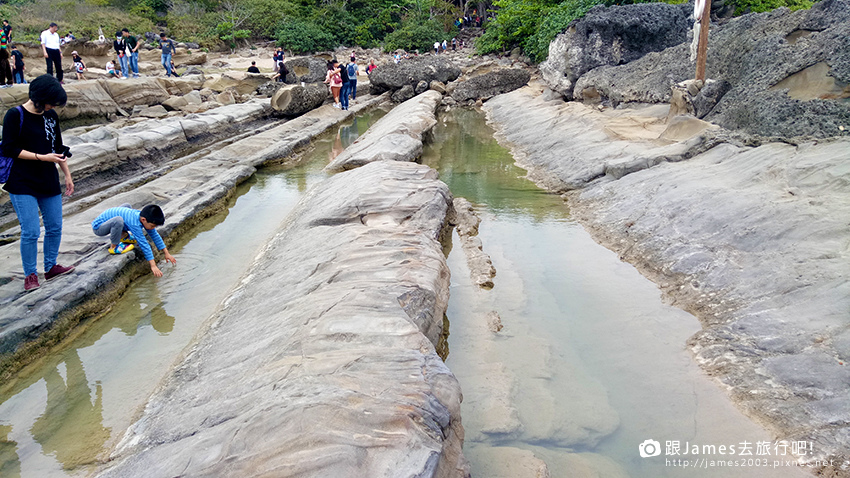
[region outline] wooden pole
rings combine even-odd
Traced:
[[[700,23],[700,35],[697,52],[696,70],[695,79],[704,81],[706,73],[706,64],[708,44],[708,37],[710,21],[710,16],[711,0],[706,0]]]

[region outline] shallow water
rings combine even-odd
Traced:
[[[316,139],[300,167],[275,166],[263,169],[238,188],[225,211],[201,223],[169,249],[178,260],[177,266],[161,265],[165,276],[159,280],[148,274],[137,280],[105,315],[59,347],[49,356],[26,369],[0,390],[0,477],[55,477],[84,475],[94,460],[118,440],[168,370],[219,304],[248,268],[261,247],[275,232],[284,218],[308,188],[326,177],[322,167],[385,113],[374,109]]]
[[[498,272],[493,290],[481,290],[471,282],[461,247],[455,247],[448,257],[453,276],[448,316],[451,322],[449,366],[458,377],[464,392],[463,421],[466,431],[465,451],[475,476],[488,478],[536,476],[520,469],[532,454],[545,462],[553,478],[572,476],[796,476],[798,470],[747,467],[695,470],[665,466],[664,457],[640,458],[637,445],[647,439],[715,445],[771,440],[767,433],[738,413],[718,386],[699,371],[683,344],[700,327],[694,316],[663,304],[656,287],[609,251],[594,243],[583,229],[572,221],[561,198],[545,193],[526,180],[507,151],[497,144],[478,111],[457,110],[442,116],[422,161],[439,169],[455,195],[470,199],[483,219],[479,234]],[[321,168],[384,113],[377,110],[316,140],[302,167],[267,167],[239,189],[225,213],[209,219],[171,248],[179,265],[165,267],[162,280],[146,276],[136,281],[107,314],[0,390],[0,476],[36,477],[84,475],[89,464],[116,442],[192,338],[249,266],[259,250],[307,188],[326,177]],[[484,317],[493,310],[500,315],[504,328],[498,333],[489,332]]]
[[[479,236],[497,271],[493,290],[481,290],[471,281],[462,248],[454,246],[448,258],[452,276],[451,297],[447,314],[451,325],[447,363],[460,381],[463,391],[462,417],[466,433],[465,450],[474,476],[501,477],[537,476],[531,453],[546,463],[552,477],[581,476],[690,477],[801,476],[799,469],[769,469],[740,463],[741,459],[763,459],[772,467],[776,456],[755,456],[755,442],[772,441],[770,435],[735,409],[718,384],[702,374],[685,348],[687,338],[700,329],[696,317],[663,303],[656,286],[608,250],[594,243],[587,232],[570,218],[568,209],[559,196],[544,193],[524,178],[525,172],[515,167],[510,153],[495,142],[491,131],[477,111],[457,110],[442,116],[433,133],[435,140],[423,153],[423,162],[437,168],[455,196],[470,199],[482,219]],[[751,444],[754,456],[696,455],[704,469],[686,469],[671,461],[694,457],[667,455],[667,441],[687,445],[737,445],[745,440]],[[659,441],[661,455],[642,459],[637,448],[647,439]],[[498,313],[504,328],[496,334],[487,328],[487,314]],[[711,465],[711,460],[739,460],[739,467]]]

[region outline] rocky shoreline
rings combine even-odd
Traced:
[[[797,146],[771,142],[755,148],[719,140],[707,124],[677,132],[676,142],[663,136],[677,125],[667,124],[665,107],[600,111],[593,106],[545,100],[542,87],[528,87],[493,99],[484,105],[489,119],[531,177],[547,189],[564,193],[573,214],[598,240],[654,280],[672,303],[698,316],[705,328],[688,342],[700,366],[728,389],[732,398],[746,413],[775,432],[780,439],[812,441],[814,452],[798,458],[803,461],[834,460],[835,466],[820,471],[845,477],[846,471],[850,371],[845,364],[850,355],[846,320],[850,283],[846,276],[846,245],[850,238],[842,218],[850,211],[843,164],[850,160],[850,140],[815,141]]]

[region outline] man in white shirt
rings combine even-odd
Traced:
[[[60,38],[57,32],[59,26],[55,23],[50,23],[49,28],[41,33],[41,43],[47,66],[47,74],[53,75],[53,68],[55,64],[57,70],[56,77],[63,84],[62,55],[60,45]]]

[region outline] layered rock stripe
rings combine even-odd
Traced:
[[[338,171],[352,169],[374,161],[390,160],[395,161],[413,161],[422,154],[424,135],[436,125],[436,109],[442,98],[442,94],[431,90],[414,97],[397,106],[372,126],[360,137],[331,162],[325,169],[332,171]]]
[[[847,277],[850,201],[847,193],[850,140],[844,139],[800,144],[770,143],[749,148],[724,141],[724,134],[698,128],[675,143],[661,139],[665,106],[603,113],[579,103],[547,102],[528,87],[486,102],[487,116],[533,178],[551,190],[568,191],[571,210],[603,245],[610,247],[656,282],[673,303],[697,315],[705,328],[688,342],[701,366],[727,386],[737,405],[785,439],[812,441],[814,450],[801,460],[835,459],[838,464],[846,460],[850,434],[846,413],[850,408],[850,371],[845,364],[850,357],[847,311],[850,307],[850,282]]]
[[[381,161],[331,177],[308,192],[224,303],[212,326],[149,403],[144,414],[118,446],[113,466],[99,476],[340,476],[403,476],[440,477],[469,476],[461,451],[463,432],[459,417],[461,394],[457,381],[435,351],[447,303],[450,276],[439,240],[452,197],[433,169],[418,164]]]

